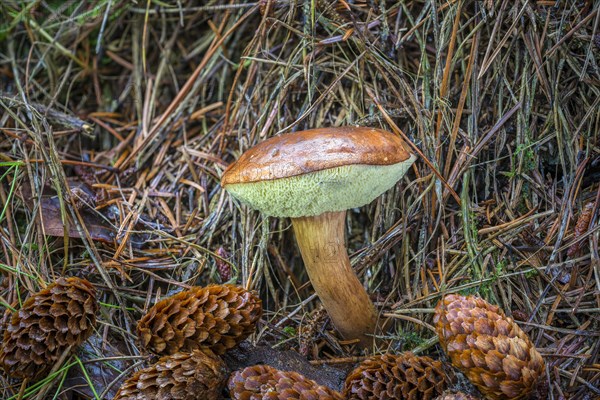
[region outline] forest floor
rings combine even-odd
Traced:
[[[58,376],[23,392],[26,398],[111,398],[128,372],[146,365],[147,355],[136,341],[135,324],[155,300],[193,285],[232,282],[256,291],[262,299],[265,312],[251,341],[275,359],[298,353],[306,371],[338,389],[345,372],[370,353],[409,351],[444,359],[431,326],[435,306],[445,293],[477,294],[504,310],[529,335],[547,363],[540,391],[550,399],[592,399],[600,397],[600,2],[596,0],[444,0],[275,0],[252,3],[239,0],[177,1],[29,1],[3,0],[0,6],[0,308],[5,320],[21,299],[63,276],[82,276],[95,284],[101,304],[95,331]],[[403,136],[419,157],[398,185],[369,205],[347,212],[347,241],[353,267],[384,318],[388,319],[387,347],[362,350],[341,338],[323,312],[308,280],[288,218],[267,218],[233,200],[220,186],[222,171],[248,148],[270,137],[293,131],[340,125],[379,127]],[[0,374],[0,399],[14,399],[23,391],[20,382]]]

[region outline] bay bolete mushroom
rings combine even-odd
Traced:
[[[268,216],[290,217],[307,272],[313,286],[338,331],[347,339],[360,339],[365,346],[369,340],[366,335],[376,333],[377,315],[368,295],[352,269],[346,248],[344,226],[346,210],[367,204],[394,185],[406,172],[416,157],[410,153],[404,141],[393,134],[379,129],[349,126],[336,128],[323,128],[285,134],[262,142],[247,151],[224,171],[221,184],[235,198]]]

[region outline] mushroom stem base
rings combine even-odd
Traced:
[[[345,339],[360,339],[362,345],[367,346],[373,342],[373,338],[365,335],[376,333],[377,317],[374,306],[365,290],[352,269],[345,244],[345,211],[329,212],[317,216],[292,218],[292,222],[299,247],[312,285],[337,329]]]

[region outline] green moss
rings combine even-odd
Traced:
[[[409,351],[423,344],[426,340],[421,337],[418,333],[414,332],[401,332],[399,336],[400,338],[400,343],[402,343],[402,351]]]

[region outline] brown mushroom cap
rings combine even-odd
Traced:
[[[247,151],[234,163],[227,168],[222,177],[222,185],[226,186],[231,184],[248,183],[290,177],[342,166],[359,164],[372,165],[390,165],[408,160],[412,156],[407,150],[406,145],[399,137],[389,132],[374,128],[346,126],[337,128],[322,128],[286,134],[271,138],[260,143]]]
[[[338,211],[361,206],[368,203],[393,186],[405,173],[416,158],[408,152],[405,142],[395,135],[379,129],[360,127],[341,127],[337,128],[323,128],[281,135],[267,140],[248,150],[224,172],[221,183],[224,188],[236,198],[267,215],[285,217],[295,217],[317,215],[330,211]]]

